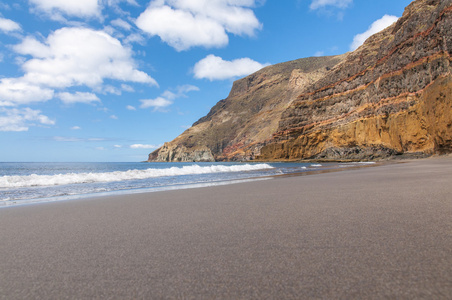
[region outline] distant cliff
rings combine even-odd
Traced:
[[[452,0],[417,0],[409,5],[400,19],[393,25],[369,38],[362,46],[353,52],[341,56],[308,58],[270,66],[235,82],[229,96],[215,105],[210,112],[177,138],[149,155],[149,161],[202,161],[225,160],[284,160],[307,159],[330,160],[362,160],[381,159],[401,154],[424,155],[452,152]]]

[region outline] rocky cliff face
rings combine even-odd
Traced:
[[[338,65],[325,76],[302,93],[283,114],[278,129],[273,138],[261,151],[260,159],[364,159],[383,158],[397,154],[408,153],[432,154],[452,151],[452,78],[451,74],[452,30],[452,0],[418,0],[409,5],[400,19],[392,26],[368,39],[365,44],[347,57],[345,61]]]
[[[149,155],[149,160],[166,161],[220,160],[246,160],[250,159],[273,160],[311,159],[334,160],[363,160],[384,158],[400,154],[411,154],[426,155],[452,152],[452,0],[417,0],[409,5],[400,19],[393,25],[370,38],[354,52],[337,57],[315,58],[304,59],[268,67],[235,83],[228,98],[219,102],[206,117],[201,119],[179,137]]]
[[[211,110],[208,115],[202,118],[177,138],[149,155],[149,161],[182,161],[247,160],[253,159],[259,154],[264,141],[272,138],[273,134],[277,131],[282,113],[299,94],[309,86],[321,78],[346,56],[340,56],[306,58],[270,66],[235,82],[227,98],[218,102]]]

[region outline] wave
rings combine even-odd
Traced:
[[[243,165],[237,165],[227,166],[221,165],[203,166],[195,165],[179,167],[174,167],[161,169],[151,168],[143,170],[137,170],[119,171],[99,173],[72,173],[52,175],[36,175],[36,174],[21,176],[14,175],[10,176],[4,176],[0,177],[0,188],[13,188],[62,185],[88,183],[105,182],[109,182],[144,179],[171,176],[192,175],[218,173],[254,171],[274,168],[268,164],[245,164]]]

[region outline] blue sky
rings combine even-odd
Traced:
[[[210,110],[215,103],[227,97],[233,81],[256,71],[264,66],[305,57],[342,54],[358,47],[369,36],[396,21],[410,1],[406,0],[278,0],[21,0],[13,1],[0,0],[0,161],[145,161],[148,154],[165,142],[173,139]]]

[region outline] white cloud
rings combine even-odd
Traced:
[[[165,111],[165,108],[171,105],[175,99],[183,97],[187,97],[186,93],[193,91],[199,91],[198,87],[191,85],[183,85],[176,88],[175,92],[168,90],[164,91],[160,96],[154,99],[144,99],[139,101],[142,103],[139,108],[148,108],[153,107],[155,111]]]
[[[82,128],[78,126],[74,126],[69,129],[74,130],[79,130]]]
[[[47,125],[54,125],[55,121],[52,120],[46,116],[41,114],[41,111],[28,108],[20,109],[13,108],[13,109],[0,108],[0,131],[27,131],[30,126]]]
[[[160,147],[159,145],[155,145],[139,144],[134,144],[129,146],[131,147],[129,148],[134,149],[156,149]]]
[[[146,73],[137,69],[136,64],[132,57],[132,49],[123,46],[118,40],[103,32],[84,28],[71,28],[67,27],[58,30],[49,35],[45,41],[41,42],[31,37],[24,38],[21,43],[13,47],[16,52],[23,55],[19,61],[25,74],[20,78],[6,78],[0,79],[0,106],[14,106],[50,100],[54,97],[55,89],[62,89],[79,86],[86,86],[98,92],[106,93],[121,94],[121,89],[108,85],[104,85],[104,80],[113,80],[125,82],[134,82],[152,85],[157,85],[156,81]],[[61,92],[56,95],[66,103],[81,102],[87,103],[100,100],[94,94],[78,92],[71,94],[67,92]],[[129,90],[125,84],[123,90]]]
[[[110,6],[108,7],[117,14],[119,15],[126,16],[130,16],[130,12],[123,9],[121,5],[120,4],[121,2],[125,2],[130,5],[137,7],[141,6],[134,0],[102,0],[103,5],[106,6]]]
[[[8,33],[13,31],[17,31],[21,30],[21,26],[17,23],[9,19],[7,19],[0,17],[0,31],[2,31]]]
[[[111,85],[106,85],[99,89],[95,89],[104,94],[105,94],[109,93],[107,94],[121,95],[122,93],[121,89],[113,86]]]
[[[363,33],[359,34],[357,34],[354,38],[352,43],[350,46],[350,50],[352,51],[356,49],[364,43],[366,39],[373,35],[373,34],[377,33],[391,25],[398,20],[398,17],[389,15],[384,15],[382,18],[372,23],[368,30]]]
[[[4,78],[0,80],[0,106],[14,106],[36,102],[43,102],[52,99],[54,94],[53,90],[46,88],[41,88],[40,86],[29,83],[20,79],[10,78]]]
[[[228,44],[228,33],[242,36],[244,35],[253,36],[257,30],[262,27],[251,8],[255,6],[255,0],[244,0],[240,1],[222,0],[193,0],[189,1],[183,0],[157,0],[152,2],[146,10],[137,18],[136,25],[142,30],[153,36],[159,36],[166,43],[178,51],[186,50],[192,47],[200,46],[208,48],[213,47],[222,47]]]
[[[44,58],[52,56],[52,52],[49,46],[41,43],[34,38],[30,37],[27,37],[23,39],[21,43],[15,46],[14,45],[14,50],[19,53],[29,55],[38,58]],[[25,57],[24,59],[24,63],[26,61]]]
[[[43,12],[51,16],[56,17],[54,16],[62,13],[69,16],[84,17],[95,17],[100,16],[101,7],[98,0],[38,0],[29,0],[30,3],[35,6],[38,10]]]
[[[110,115],[110,118],[116,120],[119,118],[115,115]]]
[[[70,28],[66,27],[51,33],[44,44],[28,36],[21,44],[14,46],[15,51],[24,55],[30,55],[34,58],[25,61],[22,67],[26,72],[24,79],[29,82],[56,88],[62,88],[85,85],[94,88],[103,84],[104,79],[109,79],[130,82],[137,82],[157,85],[156,81],[147,74],[137,69],[132,57],[131,49],[123,47],[119,41],[102,31],[97,31],[85,28]]]
[[[127,22],[121,19],[116,19],[112,21],[111,20],[111,24],[117,27],[124,29],[128,31],[130,30],[132,26]]]
[[[65,104],[84,103],[100,102],[100,99],[95,94],[87,92],[77,92],[73,94],[66,92],[61,92],[63,93],[58,93],[56,96],[62,100]]]
[[[183,97],[187,96],[185,94],[192,91],[197,91],[201,90],[197,87],[193,85],[182,85],[177,87],[177,96],[179,97]]]
[[[262,64],[253,60],[249,58],[244,58],[238,59],[231,61],[226,61],[221,58],[214,55],[208,55],[208,56],[196,63],[194,67],[194,72],[195,78],[201,79],[205,78],[211,80],[220,80],[231,79],[237,77],[245,76],[255,72],[268,65],[269,64]]]
[[[143,104],[141,104],[140,108],[149,108],[151,107],[155,109],[153,110],[158,110],[162,111],[163,109],[164,108],[172,104],[173,102],[170,100],[166,99],[162,97],[158,97],[154,99],[144,99],[139,101]]]
[[[141,34],[136,33],[132,33],[123,40],[124,43],[126,44],[137,43],[141,45],[145,45],[146,40],[145,39]]]
[[[162,93],[162,97],[163,97],[170,100],[174,100],[181,97],[187,97],[186,93],[193,91],[199,91],[199,88],[193,85],[181,85],[183,86],[178,86],[175,90],[175,92],[169,91],[171,90],[166,90],[166,91]]]
[[[327,6],[332,6],[340,8],[345,8],[349,6],[353,1],[354,0],[314,0],[311,2],[310,9],[314,10],[326,7]]]
[[[134,106],[128,105],[127,104],[126,109],[133,111],[137,110],[136,109]]]

